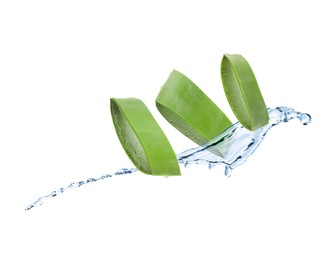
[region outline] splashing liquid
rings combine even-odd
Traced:
[[[258,147],[263,140],[268,131],[274,126],[282,123],[286,123],[294,119],[299,119],[303,125],[308,125],[311,121],[310,115],[296,111],[294,109],[287,107],[277,107],[268,109],[269,117],[269,123],[266,125],[254,131],[250,131],[245,128],[238,122],[229,127],[219,135],[202,146],[187,150],[177,155],[178,162],[186,167],[187,167],[193,164],[207,164],[209,169],[213,168],[215,166],[223,165],[225,175],[230,176],[233,169],[240,165],[244,164],[246,160]],[[90,178],[85,181],[73,182],[67,186],[51,192],[50,194],[41,197],[36,201],[25,208],[26,211],[38,206],[41,206],[46,200],[57,196],[70,190],[75,189],[87,184],[109,178],[113,176],[130,174],[139,171],[135,168],[123,168],[114,173],[103,175],[97,178]]]
[[[263,140],[269,130],[276,125],[288,122],[294,119],[299,119],[304,126],[311,122],[311,117],[307,114],[295,111],[294,109],[287,107],[277,107],[272,109],[268,109],[269,117],[269,123],[266,125],[253,131],[250,131],[245,128],[238,122],[232,125],[219,135],[207,143],[202,146],[182,152],[178,156],[178,161],[186,167],[192,164],[208,164],[209,169],[215,166],[224,165],[225,169],[224,172],[226,176],[230,176],[232,170],[238,166],[245,163],[246,159],[254,152]]]

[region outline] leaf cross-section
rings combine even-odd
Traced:
[[[269,119],[267,108],[261,93],[253,71],[247,61],[240,55],[236,55],[224,54],[221,65],[221,76],[224,89],[227,99],[233,111],[237,118],[244,127],[252,131],[267,124]]]

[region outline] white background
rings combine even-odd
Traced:
[[[0,259],[281,259],[336,259],[336,185],[334,160],[335,134],[335,27],[336,21],[333,1],[143,1],[0,1],[0,8],[0,200]],[[248,60],[255,73],[267,106],[287,105],[311,114],[313,121],[310,126],[301,126],[299,122],[279,126],[270,132],[261,146],[246,164],[236,169],[231,178],[224,177],[222,169],[208,170],[204,167],[195,167],[183,172],[183,177],[165,178],[148,176],[141,174],[112,178],[51,199],[44,206],[25,212],[24,208],[39,197],[70,183],[114,171],[122,167],[132,166],[119,143],[112,124],[109,107],[109,97],[137,97],[145,102],[167,135],[177,153],[195,145],[167,123],[156,110],[154,100],[166,78],[173,69],[181,71],[194,81],[235,122],[234,116],[225,98],[220,79],[219,66],[223,53],[240,53]]]

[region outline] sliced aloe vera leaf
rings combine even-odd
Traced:
[[[253,71],[247,61],[240,55],[236,55],[224,54],[221,65],[221,76],[224,89],[227,98],[232,110],[237,118],[244,127],[252,131],[267,124],[269,119],[267,108],[261,93]]]
[[[199,88],[188,78],[180,72],[173,70],[167,80],[161,89],[156,99],[156,105],[161,114],[178,130],[197,144],[202,145],[219,134],[232,124],[231,122],[215,103]]]
[[[129,158],[138,169],[144,173],[153,175],[164,176],[176,176],[181,175],[180,170],[176,156],[167,138],[146,106],[141,100],[133,98],[111,98],[110,103],[112,117],[116,132],[123,147]]]

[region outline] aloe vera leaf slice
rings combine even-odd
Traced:
[[[199,88],[188,78],[183,74],[175,70],[173,70],[161,89],[156,99],[156,106],[166,120],[182,133],[196,143],[202,145],[219,134],[232,124],[231,122],[215,103]]]
[[[229,54],[224,54],[221,65],[221,76],[224,89],[227,98],[232,110],[237,118],[244,127],[252,131],[267,124],[269,119],[267,108],[261,93],[255,76],[250,66],[243,56],[236,54],[233,55]]]
[[[167,138],[154,118],[146,106],[141,100],[133,98],[111,98],[110,103],[112,117],[116,132],[123,147],[128,156],[135,166],[142,172],[148,174],[162,176],[176,176],[181,175],[180,170],[176,156]]]

